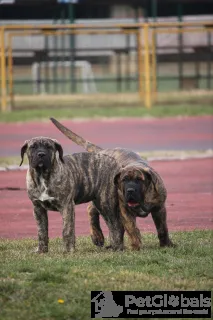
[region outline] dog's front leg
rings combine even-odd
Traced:
[[[175,246],[170,239],[169,236],[167,224],[167,214],[165,206],[164,206],[160,209],[152,209],[151,214],[156,227],[160,244],[161,247],[169,246],[167,247]]]
[[[130,239],[131,246],[133,250],[140,250],[141,246],[141,236],[140,231],[137,227],[136,222],[136,217],[131,215],[126,209],[122,201],[119,201],[119,203],[121,218],[124,228],[128,235]]]
[[[45,210],[42,206],[38,205],[34,205],[34,217],[36,221],[38,230],[38,247],[36,251],[38,253],[44,253],[48,252],[48,219],[47,210]]]
[[[63,238],[64,248],[64,252],[73,252],[75,249],[75,205],[73,201],[69,201],[65,206],[63,210],[62,209],[63,227]]]
[[[100,214],[98,210],[92,202],[88,205],[87,209],[90,225],[91,234],[91,238],[94,244],[95,245],[101,247],[104,245],[104,237],[103,233],[101,229],[100,222]]]

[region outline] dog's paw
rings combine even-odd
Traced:
[[[123,251],[124,250],[124,246],[122,245],[115,246],[111,245],[109,245],[105,247],[107,250],[118,251]]]
[[[178,246],[175,244],[170,240],[169,241],[161,243],[160,244],[161,249],[162,248],[169,247],[174,248]]]
[[[46,247],[39,247],[34,250],[33,253],[39,254],[43,254],[48,252],[48,247],[44,246]]]
[[[176,244],[171,241],[170,242],[168,245],[168,247],[171,247],[176,248],[177,246],[177,244]]]
[[[134,251],[140,251],[141,247],[142,246],[136,245],[131,245],[131,250]]]
[[[70,254],[74,254],[75,252],[75,248],[64,248],[63,251],[64,256],[65,255]]]
[[[112,245],[109,245],[105,247],[107,250],[112,250]]]
[[[92,235],[91,234],[91,238],[94,245],[99,247],[103,247],[104,245],[104,239],[103,235],[96,236]]]

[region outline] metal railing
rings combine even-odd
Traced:
[[[157,94],[159,90],[159,83],[161,76],[158,71],[159,61],[160,56],[158,52],[157,37],[162,34],[177,35],[200,33],[206,34],[208,39],[207,53],[207,72],[208,88],[211,88],[211,82],[212,76],[211,65],[213,50],[212,38],[213,24],[207,21],[197,22],[181,22],[147,23],[111,24],[101,25],[93,24],[49,25],[10,25],[0,27],[1,69],[1,110],[6,111],[14,106],[16,93],[14,89],[19,83],[32,84],[36,81],[45,85],[45,90],[41,90],[43,94],[48,92],[55,93],[59,90],[59,83],[62,89],[60,93],[72,93],[78,89],[78,83],[93,81],[97,83],[117,83],[117,91],[122,90],[122,81],[126,82],[125,91],[132,86],[131,90],[138,91],[140,99],[147,108],[150,108],[157,99]],[[40,75],[35,79],[19,79],[24,71],[16,66],[15,60],[17,59],[15,53],[21,53],[13,47],[13,40],[17,37],[25,37],[27,36],[34,37],[43,36],[45,40],[45,47],[39,58],[34,56],[32,63],[38,63]],[[91,49],[77,49],[73,45],[74,42],[70,40],[70,48],[58,45],[57,40],[60,38],[61,45],[65,39],[72,37],[79,37],[83,35],[94,36],[100,35],[101,37],[112,36],[125,37],[132,40],[133,45],[103,48],[96,46],[94,55]],[[95,63],[89,64],[93,73],[92,79],[83,77],[77,77],[76,66],[81,65],[75,62],[82,60],[85,61],[85,56],[87,56],[88,61],[96,59]],[[104,76],[100,76],[99,69],[104,68],[103,57],[111,61],[107,63],[107,68],[117,69],[108,73],[104,71]],[[185,77],[181,74],[179,77],[180,88],[186,80],[195,79],[195,77]],[[54,43],[56,43],[56,47],[48,47],[48,40],[51,36]],[[179,64],[184,63],[181,59],[183,54],[181,49],[179,53]],[[17,71],[18,76],[13,75],[17,67]],[[134,66],[130,66],[131,58]],[[170,78],[175,76],[171,74]],[[37,86],[38,89],[43,86]],[[125,69],[125,73],[121,70]],[[99,60],[103,61],[98,63]]]

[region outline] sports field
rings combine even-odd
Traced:
[[[139,252],[131,252],[126,238],[126,250],[122,252],[112,252],[105,249],[97,249],[92,245],[89,235],[89,226],[86,211],[86,205],[77,205],[76,212],[77,249],[74,255],[62,255],[62,222],[59,213],[50,212],[49,217],[50,249],[49,254],[39,255],[32,253],[36,246],[36,226],[32,214],[32,206],[26,194],[25,180],[26,170],[17,170],[17,167],[8,167],[9,171],[0,171],[0,319],[8,320],[13,319],[29,320],[46,319],[90,319],[90,290],[212,290],[212,254],[213,174],[212,139],[213,135],[212,124],[213,119],[211,115],[204,116],[184,117],[179,108],[179,117],[169,118],[136,117],[132,118],[83,120],[62,120],[64,124],[91,141],[105,147],[121,146],[133,149],[148,157],[164,157],[163,161],[151,159],[150,164],[162,175],[168,190],[168,223],[172,240],[177,244],[176,248],[160,249],[154,225],[151,217],[137,220],[143,239],[143,249]],[[55,116],[59,119],[67,118],[62,109],[56,110],[59,114],[54,114],[54,110],[45,109],[45,117],[38,111],[38,118],[43,120],[35,122],[24,116],[29,114],[29,110],[16,111],[15,115],[6,114],[2,116],[0,126],[0,162],[2,167],[18,164],[20,148],[25,139],[39,135],[46,135],[57,138],[63,145],[66,153],[80,150],[58,132],[48,120],[48,116]],[[211,113],[210,108],[199,105],[199,112]],[[108,231],[102,220],[104,233],[107,238]],[[169,155],[179,159],[165,159]],[[190,111],[192,106],[188,105]]]

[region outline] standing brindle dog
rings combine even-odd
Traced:
[[[107,155],[115,159],[120,167],[119,171],[113,178],[118,191],[119,201],[119,207],[122,223],[130,238],[132,247],[134,249],[139,250],[141,246],[141,236],[136,224],[136,217],[146,217],[150,212],[157,230],[160,246],[173,246],[173,244],[169,237],[167,223],[167,216],[165,203],[167,195],[167,192],[162,179],[158,173],[143,159],[137,154],[129,150],[120,148],[108,149],[103,149],[87,141],[73,132],[69,129],[65,127],[55,119],[51,118],[51,120],[58,129],[66,136],[74,142],[93,154],[94,158],[98,154],[103,155]],[[104,237],[100,225],[99,215],[101,213],[92,202],[88,207],[88,211],[91,228],[91,236],[94,244],[102,246],[104,242]],[[110,172],[111,177],[115,172]]]
[[[63,150],[60,144],[56,140],[43,137],[36,137],[25,142],[21,149],[21,156],[22,160],[20,166],[23,162],[24,154],[27,154],[29,162],[29,168],[27,174],[27,187],[28,195],[33,204],[34,210],[34,216],[36,220],[38,229],[38,247],[37,252],[43,253],[48,251],[48,210],[57,211],[61,213],[63,220],[63,239],[65,251],[73,251],[75,247],[75,204],[85,203],[91,201],[93,201],[95,207],[102,215],[110,231],[110,235],[111,247],[115,250],[123,249],[123,239],[124,231],[123,226],[120,220],[117,191],[114,185],[113,177],[118,173],[118,167],[114,159],[106,155],[95,154],[90,154],[86,152],[69,155],[63,157]],[[101,171],[100,168],[106,168]]]

